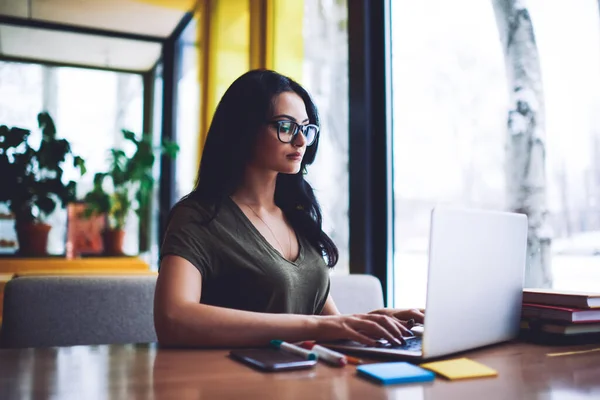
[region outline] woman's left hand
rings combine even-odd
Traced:
[[[399,309],[386,308],[377,310],[370,312],[373,314],[379,314],[394,318],[400,321],[405,327],[409,329],[413,327],[415,323],[422,324],[424,323],[424,309]]]

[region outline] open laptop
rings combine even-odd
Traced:
[[[370,347],[349,341],[324,344],[328,347],[366,355],[383,355],[395,358],[420,360],[434,358],[512,339],[518,334],[527,246],[527,217],[522,214],[492,211],[470,210],[436,206],[431,215],[428,276],[426,306],[423,334],[408,340],[406,345],[401,346],[391,345],[384,341],[381,346]]]

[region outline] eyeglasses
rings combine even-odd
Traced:
[[[292,121],[283,120],[285,121],[271,121],[268,123],[278,128],[277,130],[278,139],[284,143],[292,143],[301,131],[306,139],[306,145],[309,146],[313,144],[316,139],[319,132],[319,126],[312,124],[300,125]]]

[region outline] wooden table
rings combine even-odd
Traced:
[[[560,347],[549,347],[518,343],[508,343],[468,353],[467,356],[498,370],[499,377],[460,381],[447,381],[439,377],[432,383],[382,387],[357,377],[354,367],[335,368],[320,364],[313,370],[273,373],[261,373],[227,358],[226,350],[179,350],[161,349],[154,345],[124,345],[86,346],[40,349],[0,349],[0,399],[182,399],[325,399],[486,399],[521,399],[600,398],[600,351],[549,358],[547,353],[596,348],[600,345]]]

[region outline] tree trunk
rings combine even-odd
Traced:
[[[539,57],[531,19],[524,0],[492,0],[501,41],[503,46],[509,90],[510,106],[508,111],[506,166],[508,205],[512,211],[526,214],[529,219],[528,244],[528,256],[525,280],[525,287],[552,287],[552,280],[550,251],[551,239],[550,230],[547,222],[545,153],[544,102]]]

